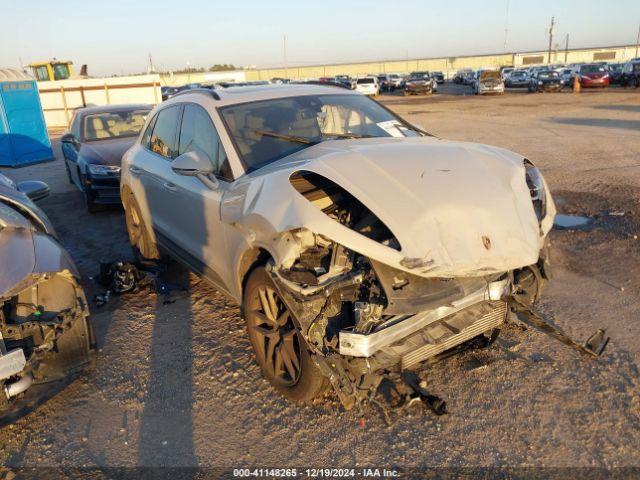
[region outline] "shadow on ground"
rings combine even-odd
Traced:
[[[568,117],[564,118],[553,118],[552,121],[556,123],[564,124],[568,125],[585,126],[616,129],[622,129],[636,131],[640,131],[640,121],[636,120],[615,119],[597,118],[579,118]]]

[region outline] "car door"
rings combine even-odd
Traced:
[[[182,109],[182,104],[175,104],[159,110],[152,121],[150,134],[145,133],[142,143],[143,147],[135,157],[135,162],[130,166],[129,171],[138,186],[134,193],[139,204],[146,205],[150,213],[151,225],[158,236],[166,236],[171,227],[169,220],[173,197],[173,191],[169,180],[172,174],[171,165],[172,160],[177,156],[177,135]]]
[[[220,274],[227,263],[225,239],[220,217],[220,205],[222,197],[232,180],[232,176],[228,160],[217,131],[208,112],[200,105],[188,102],[184,107],[179,134],[178,149],[179,155],[194,151],[211,161],[216,182],[215,188],[208,182],[204,182],[197,177],[179,175],[172,171],[166,181],[171,184],[171,208],[167,209],[167,224],[172,225],[166,235],[179,247],[191,258],[186,258],[193,268],[203,274],[219,286],[226,289]]]

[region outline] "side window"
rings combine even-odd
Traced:
[[[177,140],[176,135],[180,112],[180,106],[176,105],[160,110],[157,114],[150,140],[150,150],[159,155],[172,159],[178,155],[177,148]]]
[[[151,142],[150,144],[151,137],[156,120],[158,116],[159,115],[154,115],[150,120],[148,125],[142,137],[142,146],[150,150],[151,150]]]
[[[209,159],[214,167],[214,172],[216,176],[230,181],[233,180],[228,159],[215,128],[208,114],[202,107],[192,104],[186,104],[183,115],[179,141],[179,154],[183,154],[191,151],[196,151],[203,156]]]

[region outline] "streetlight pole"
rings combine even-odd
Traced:
[[[638,56],[638,51],[640,43],[640,25],[639,25],[637,37],[635,53],[635,58],[639,57]]]
[[[565,45],[565,56],[564,63],[566,64],[568,60],[569,42],[569,34],[566,34]]]
[[[554,23],[555,25],[555,20],[553,16],[552,15],[551,22],[549,29],[549,35],[548,56],[548,63],[551,64],[551,53],[552,49],[553,33]]]
[[[505,52],[507,51],[508,41],[508,30],[509,10],[509,0],[507,0],[506,5],[505,25],[504,34],[504,43],[503,48]]]

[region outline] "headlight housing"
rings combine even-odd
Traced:
[[[524,164],[526,171],[526,182],[529,189],[535,213],[540,222],[546,216],[547,206],[547,198],[544,181],[540,172],[529,160],[525,159]]]
[[[120,166],[116,166],[97,164],[89,164],[88,169],[91,175],[100,176],[114,176],[119,175],[121,170]]]

